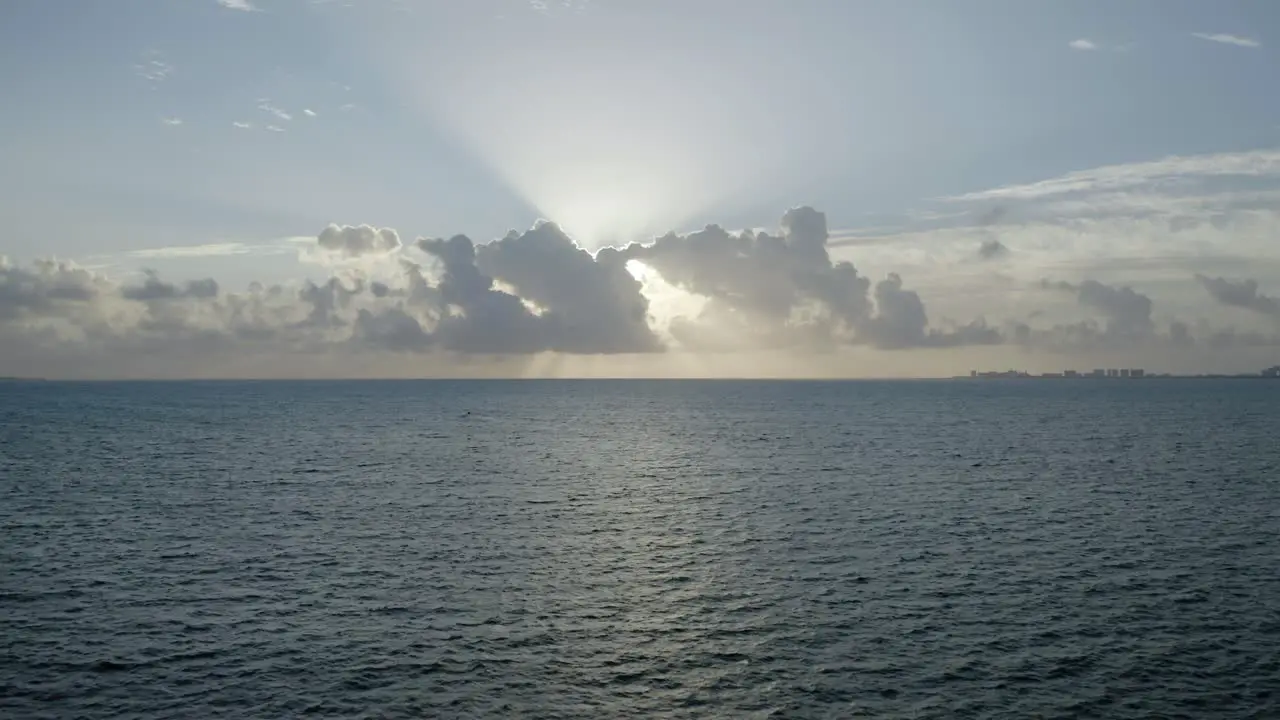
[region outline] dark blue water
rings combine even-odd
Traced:
[[[1136,382],[753,383],[749,382],[512,382],[9,384],[0,391],[0,717],[531,717],[1276,718],[1280,704],[1280,382],[1148,381]]]

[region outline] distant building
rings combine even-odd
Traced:
[[[1075,370],[1065,370],[1063,374],[1065,378],[1076,378],[1080,374]]]
[[[1124,378],[1130,378],[1130,369],[1119,369],[1119,377]]]
[[[1136,378],[1143,378],[1145,375],[1145,370],[1141,368],[1134,368],[1136,369],[1131,369],[1130,373],[1131,377]]]
[[[1119,375],[1118,370],[1113,368],[1114,369],[1108,369],[1105,371],[1106,377],[1111,378],[1117,378]]]
[[[1264,377],[1276,378],[1280,378],[1280,365],[1278,365],[1262,370],[1260,374]]]
[[[971,370],[970,373],[970,377],[973,378],[977,377],[979,371],[975,370]]]
[[[1090,374],[1091,377],[1100,378],[1106,376],[1106,371],[1102,369],[1094,369]]]

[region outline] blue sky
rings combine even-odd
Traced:
[[[465,105],[469,93],[502,98],[503,88],[467,87],[469,70],[490,84],[506,79],[537,94],[539,68],[598,62],[629,78],[646,77],[646,64],[677,87],[651,98],[656,102],[702,105],[724,80],[731,105],[690,119],[698,132],[754,114],[768,117],[777,129],[754,127],[745,136],[791,152],[797,166],[681,220],[732,225],[770,224],[781,208],[800,202],[822,207],[836,225],[857,225],[865,213],[899,213],[941,196],[1055,176],[1067,171],[1165,156],[1270,147],[1280,140],[1280,96],[1270,90],[1278,65],[1268,32],[1280,26],[1280,6],[1266,2],[801,2],[591,2],[540,11],[528,2],[432,2],[257,0],[258,13],[229,9],[215,0],[5,3],[0,71],[11,99],[1,112],[6,215],[45,252],[72,254],[152,246],[313,234],[327,222],[382,223],[429,235],[468,232],[484,239],[529,224],[541,214],[434,118],[420,97]],[[1194,33],[1225,33],[1262,43],[1252,48],[1199,39]],[[603,99],[633,108],[647,105],[643,85],[628,99],[626,87]],[[411,88],[417,74],[435,81],[456,72],[438,88]],[[32,240],[12,239],[5,250],[30,255]],[[283,121],[258,108],[261,98],[293,117]],[[1067,44],[1083,37],[1098,49],[1073,51]],[[573,116],[563,118],[563,133],[577,133]],[[232,122],[253,123],[252,132],[236,130]],[[681,88],[681,74],[702,76]],[[827,151],[844,162],[821,162]]]
[[[775,227],[783,209],[804,203],[823,210],[834,235],[947,231],[954,199],[1107,167],[1131,167],[1167,158],[1265,153],[1280,144],[1280,97],[1275,91],[1280,3],[1161,0],[1047,2],[922,0],[918,2],[688,0],[421,0],[69,0],[0,4],[0,76],[8,93],[0,113],[0,207],[10,226],[0,252],[18,263],[51,256],[134,274],[145,264],[183,279],[217,273],[228,287],[330,270],[300,266],[286,238],[314,238],[327,224],[394,227],[407,239],[465,233],[481,243],[549,217],[591,249],[719,223],[727,227]],[[859,265],[890,271],[896,259],[909,266],[931,239],[909,251],[865,255]],[[1244,178],[1241,191],[1271,182],[1271,170]],[[1160,192],[1187,179],[1165,177]]]

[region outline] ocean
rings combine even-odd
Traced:
[[[1280,381],[1139,381],[750,382],[746,381],[560,381],[3,383],[0,394],[0,718],[370,717],[673,718],[1280,718]]]

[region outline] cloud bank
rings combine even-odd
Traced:
[[[0,260],[0,374],[91,375],[138,364],[157,374],[181,376],[197,362],[213,368],[247,358],[340,358],[351,369],[373,357],[432,358],[457,363],[538,356],[657,357],[779,352],[807,358],[861,350],[888,353],[1008,347],[1052,354],[1280,346],[1273,333],[1158,313],[1155,300],[1130,286],[1089,278],[1005,284],[1024,300],[997,305],[993,323],[979,312],[957,320],[936,318],[902,271],[871,277],[832,251],[861,253],[871,248],[833,245],[825,215],[809,206],[787,210],[777,232],[725,229],[717,225],[590,253],[550,221],[484,244],[461,235],[404,242],[396,230],[365,225],[328,225],[300,250],[301,259],[330,270],[330,277],[291,285],[252,283],[245,290],[229,291],[213,277],[171,281],[150,270],[133,279],[117,280],[65,261],[43,260],[22,267]],[[1217,306],[1273,321],[1280,320],[1280,302],[1262,291],[1256,280],[1187,273]],[[1005,206],[980,210],[972,228],[983,240],[962,259],[991,279],[1029,251],[1009,249]],[[1089,178],[1080,177],[994,193],[1002,203],[1073,192]],[[1065,299],[1075,319],[1054,319],[1048,312]],[[1105,180],[1144,174],[1142,168],[1098,173]],[[925,275],[926,288],[935,291],[946,278]]]

